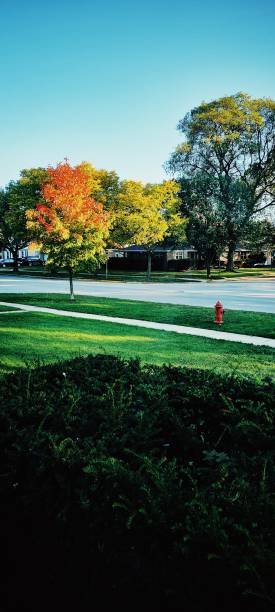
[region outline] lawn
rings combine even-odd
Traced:
[[[265,376],[275,376],[275,350],[265,347],[256,347],[233,342],[228,342],[147,329],[97,321],[80,320],[43,313],[18,313],[14,312],[0,318],[1,348],[0,369],[2,373],[9,372],[26,365],[35,366],[38,362],[47,363],[93,353],[110,353],[126,358],[139,357],[143,363],[162,364],[170,364],[205,369],[213,369],[218,372],[236,372],[261,378]]]
[[[275,278],[275,268],[271,269],[263,266],[262,268],[247,268],[235,269],[234,272],[226,272],[225,269],[212,268],[211,277],[212,280],[220,280],[225,279],[236,280],[249,277],[249,279],[258,278]],[[190,269],[185,271],[153,271],[151,277],[151,282],[179,282],[198,281],[206,279],[206,270],[196,270]],[[147,275],[145,271],[108,270],[108,280],[131,282],[147,282]],[[52,272],[46,268],[39,267],[20,267],[19,271],[16,275],[23,276],[62,277],[67,276],[67,272],[63,270]],[[77,274],[77,278],[90,278],[99,280],[106,280],[106,274],[103,269],[99,272],[81,272]],[[14,273],[11,268],[0,268],[0,274]]]
[[[17,309],[10,306],[8,306],[0,305],[0,313],[2,312],[6,312],[14,310],[15,312]]]
[[[7,301],[66,310],[73,310],[86,313],[101,314],[108,316],[131,318],[176,324],[237,333],[261,336],[275,339],[275,314],[230,310],[226,310],[224,317],[224,324],[220,327],[214,323],[214,308],[166,304],[99,297],[80,296],[72,303],[65,294],[0,294],[0,301]]]
[[[275,268],[268,268],[264,266],[261,268],[235,268],[233,272],[228,272],[223,268],[212,268],[211,273],[211,279],[215,280],[228,279],[234,280],[246,277],[253,278],[264,278],[275,277]],[[152,280],[157,282],[187,280],[205,280],[207,276],[206,269],[199,270],[189,269],[189,270],[177,272],[175,271],[152,272]],[[108,280],[119,278],[121,280],[125,279],[130,280],[135,280],[146,281],[146,272],[128,271],[114,271],[110,270],[108,273]],[[99,278],[106,278],[104,272],[100,272],[97,276]]]
[[[228,272],[224,269],[220,269],[214,268],[211,271],[211,279],[216,280],[226,279],[235,280],[248,277],[249,279],[258,278],[268,278],[272,277],[275,278],[275,268],[268,268],[264,266],[261,268],[235,268],[233,272]],[[201,279],[206,278],[206,270],[189,270],[185,273],[181,273],[187,278],[192,279]]]

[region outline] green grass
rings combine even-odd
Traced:
[[[234,272],[228,272],[224,269],[211,268],[211,278],[215,280],[230,279],[236,279],[244,277],[257,278],[275,277],[275,269],[263,267],[261,268],[245,268],[235,269]],[[152,272],[152,280],[156,280],[159,282],[164,280],[168,281],[189,280],[206,280],[206,270],[195,270],[189,269],[189,270],[178,272],[173,271],[157,272]],[[146,281],[146,272],[138,272],[134,271],[132,272],[114,271],[110,270],[108,274],[109,279],[120,277],[121,279],[126,278],[137,280]],[[105,274],[103,272],[98,275],[98,277],[105,278]]]
[[[99,297],[80,296],[72,303],[65,294],[0,294],[0,301],[7,301],[60,309],[117,317],[131,318],[190,326],[244,334],[275,338],[275,314],[242,311],[226,310],[224,316],[224,324],[220,327],[214,323],[214,308],[166,304]]]
[[[225,269],[218,270],[213,268],[211,274],[211,280],[217,280],[227,279],[236,280],[249,277],[250,279],[257,278],[264,278],[275,277],[275,269],[263,267],[261,268],[245,268],[235,269],[234,272],[226,272]],[[152,272],[151,282],[180,282],[195,281],[206,280],[206,270],[189,270],[180,272],[172,271],[162,271]],[[15,274],[11,268],[1,268],[0,273],[6,274],[9,273],[23,276],[60,277],[68,276],[66,270],[60,270],[54,273],[47,269],[48,268],[36,267],[20,267],[19,272]],[[108,280],[131,282],[146,282],[146,272],[138,271],[108,270]],[[95,279],[99,281],[106,280],[106,275],[104,270],[96,273],[83,272],[76,275],[79,278],[88,278]]]
[[[215,280],[230,279],[239,279],[247,276],[252,279],[257,278],[275,277],[275,269],[267,268],[263,266],[262,268],[245,268],[235,269],[234,272],[228,272],[224,269],[211,268],[211,279]],[[189,270],[177,272],[178,271],[164,271],[152,272],[151,281],[162,282],[189,281],[194,280],[204,280],[207,278],[206,269],[198,270],[189,269]],[[146,282],[146,272],[137,271],[109,270],[108,275],[108,280],[131,280],[143,282]],[[98,279],[105,280],[106,276],[104,270],[97,274]]]
[[[48,278],[68,278],[68,273],[64,270],[59,270],[55,272],[52,272],[46,268],[36,267],[20,267],[19,271],[15,273],[11,268],[0,268],[0,275],[11,274],[15,276],[24,276]],[[121,271],[109,271],[107,280],[112,281],[133,282],[147,282],[146,274],[145,272],[131,271],[127,272]],[[180,281],[185,282],[189,282],[194,279],[185,278],[184,272],[153,272],[151,280],[153,282],[176,282]],[[97,273],[97,274],[85,272],[80,272],[75,275],[76,278],[82,278],[100,281],[106,281],[106,276],[104,272]],[[204,273],[201,278],[205,278]]]
[[[0,305],[0,312],[5,312],[12,311],[12,310],[16,311],[18,309],[8,306],[6,306]]]
[[[0,372],[5,373],[26,365],[36,366],[38,362],[47,363],[93,353],[109,353],[129,358],[138,356],[143,362],[157,364],[169,364],[228,372],[235,372],[260,378],[264,376],[275,376],[275,350],[265,347],[255,347],[238,343],[215,340],[168,332],[145,329],[98,321],[81,320],[43,313],[29,313],[19,314],[15,312],[0,318],[1,347]]]
[[[232,280],[236,280],[248,277],[251,281],[255,278],[264,278],[275,277],[275,268],[271,269],[272,268],[261,267],[263,268],[242,268],[236,269],[232,272],[228,272],[224,269],[219,270],[217,269],[211,269],[211,279],[216,280],[228,279]],[[187,272],[183,273],[186,278],[190,280],[193,279],[201,279],[206,278],[206,270],[188,270]]]
[[[11,274],[17,276],[26,276],[48,278],[68,278],[68,274],[67,271],[61,269],[57,271],[53,272],[46,268],[38,266],[36,267],[20,267],[19,271],[15,273],[11,268],[0,268],[0,274]],[[147,277],[145,272],[135,271],[131,271],[127,272],[123,271],[109,271],[107,280],[113,281],[133,282],[147,282]],[[185,274],[181,272],[152,272],[151,282],[176,282],[180,281],[185,282],[189,282],[194,279],[185,278]],[[91,273],[93,272],[80,272],[75,275],[78,278],[82,278],[102,281],[106,281],[106,276],[105,272]],[[202,278],[204,278],[206,274],[202,274]]]

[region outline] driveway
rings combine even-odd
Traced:
[[[235,281],[221,281],[177,283],[166,284],[150,283],[90,281],[81,281],[74,282],[75,293],[83,295],[108,297],[177,304],[212,307],[218,299],[222,302],[225,309],[249,310],[251,311],[275,313],[275,280]],[[0,293],[68,293],[69,287],[68,281],[62,280],[42,279],[27,277],[22,278],[14,277],[10,274],[0,276]]]

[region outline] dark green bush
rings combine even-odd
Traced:
[[[274,412],[275,384],[268,379],[260,384],[248,379],[221,377],[210,372],[169,367],[141,366],[137,360],[127,362],[114,357],[98,355],[31,370],[22,370],[1,381],[0,417],[1,443],[1,524],[3,580],[1,609],[26,611],[63,610],[72,605],[78,612],[113,608],[126,609],[203,611],[210,608],[214,610],[268,611],[274,609],[275,531]]]

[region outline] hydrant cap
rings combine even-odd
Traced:
[[[217,301],[216,305],[214,306],[217,307],[222,307],[222,305],[220,301]]]

